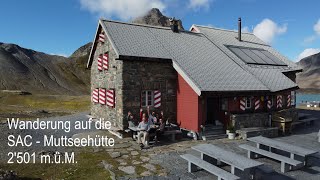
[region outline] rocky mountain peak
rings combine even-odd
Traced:
[[[152,9],[148,11],[145,15],[137,18],[132,21],[134,23],[141,24],[145,24],[155,26],[169,27],[170,25],[170,21],[168,20],[172,17],[168,17],[162,14],[160,10],[156,8],[152,8]],[[178,20],[178,25],[179,29],[184,29],[181,20]]]

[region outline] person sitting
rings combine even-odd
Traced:
[[[166,125],[163,119],[160,118],[159,121],[160,122],[159,129],[157,129],[156,134],[156,138],[155,136],[156,142],[161,139],[161,135],[164,134],[165,129],[165,125]]]
[[[130,110],[128,113],[127,120],[130,128],[131,127],[136,127],[138,125],[138,121],[135,120],[133,115]]]
[[[143,146],[148,144],[146,144],[148,138],[148,134],[149,126],[147,119],[144,117],[143,117],[141,122],[139,124],[137,128],[138,132],[139,131],[137,136],[138,136],[137,142],[141,145],[142,148]]]

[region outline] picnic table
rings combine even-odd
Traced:
[[[262,149],[261,145],[268,147],[269,147],[269,151],[272,151],[272,148],[280,150],[285,152],[290,153],[290,157],[291,159],[295,159],[299,158],[299,156],[304,158],[304,164],[307,165],[307,157],[309,156],[317,153],[317,151],[313,150],[286,143],[268,138],[260,136],[255,137],[249,138],[246,140],[256,143],[257,148]]]
[[[191,148],[201,153],[201,159],[203,159],[203,160],[212,158],[218,161],[216,162],[222,162],[231,166],[231,174],[235,174],[236,169],[238,169],[242,171],[250,171],[255,168],[263,165],[263,163],[253,160],[237,154],[223,149],[214,145],[208,144],[202,144],[191,147]]]
[[[140,132],[140,129],[136,126],[131,126],[133,127],[128,127],[129,130],[130,128],[132,139],[136,140],[134,139],[136,139],[135,136],[135,134],[136,136],[139,130]],[[156,129],[160,126],[157,125],[150,125],[150,129]]]

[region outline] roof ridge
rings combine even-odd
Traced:
[[[111,22],[115,23],[124,24],[138,26],[148,27],[152,28],[163,29],[168,29],[169,31],[170,27],[158,26],[157,26],[145,24],[133,23],[125,22],[110,20],[101,18],[100,20],[103,21]]]
[[[138,26],[152,28],[158,29],[171,30],[171,28],[170,27],[162,26],[157,26],[145,24],[133,23],[125,22],[110,20],[101,18],[100,20],[103,21],[115,23],[129,25]],[[195,33],[197,32],[193,32],[188,30],[183,29],[179,29],[180,32]]]
[[[227,29],[214,27],[210,26],[201,25],[193,24],[192,26],[200,27],[205,28],[219,30],[223,31],[236,32],[236,33],[239,31],[235,30]],[[240,33],[254,35],[253,33],[249,32],[242,32]]]

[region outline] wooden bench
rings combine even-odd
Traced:
[[[218,180],[223,180],[221,179],[228,180],[235,180],[240,179],[239,177],[228,172],[222,169],[207,162],[190,154],[183,154],[185,155],[180,155],[182,158],[188,161],[188,172],[191,172],[189,173],[196,171],[197,167],[197,166],[209,172],[210,173],[215,175],[218,176]]]
[[[176,136],[177,134],[181,134],[182,132],[179,130],[166,130],[168,131],[164,131],[162,135],[165,136],[169,136],[172,141],[175,141],[176,140]]]
[[[264,150],[251,146],[244,144],[240,145],[239,146],[239,147],[248,151],[248,158],[255,158],[256,156],[256,154],[268,157],[270,158],[281,162],[281,172],[284,173],[289,170],[293,170],[292,166],[298,166],[303,165],[303,162],[298,161],[281,155],[277,154]]]

